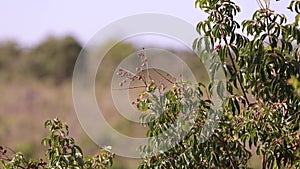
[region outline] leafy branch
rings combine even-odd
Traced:
[[[109,147],[101,148],[99,153],[94,156],[83,156],[83,152],[79,146],[75,144],[75,139],[69,136],[69,128],[67,124],[61,122],[59,119],[55,118],[56,119],[47,120],[45,123],[45,127],[49,129],[50,135],[42,140],[42,144],[48,147],[46,154],[48,160],[43,160],[41,157],[39,161],[33,159],[27,160],[21,152],[16,152],[9,148],[5,148],[2,146],[0,146],[0,161],[3,168],[8,169],[39,169],[62,168],[73,168],[92,169],[96,168],[101,169],[110,167],[112,165],[112,161],[114,154],[110,152]]]

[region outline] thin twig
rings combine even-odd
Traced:
[[[263,9],[263,5],[260,0],[256,0],[260,8]]]
[[[174,82],[173,82],[162,74],[155,69],[152,69],[163,78],[169,82],[169,83],[174,84]]]
[[[249,104],[250,106],[250,103],[247,96],[243,85],[242,84],[242,83],[239,77],[238,76],[238,81],[241,89],[243,93],[243,97],[244,96],[248,106]],[[243,75],[239,74],[234,61],[233,57],[230,50],[229,49],[228,47],[228,51],[230,59],[232,63],[233,68],[236,73],[238,73],[238,75],[242,76]],[[225,41],[227,46],[228,46],[228,45],[227,41]]]
[[[262,169],[266,169],[266,159],[265,155],[263,155],[262,160]]]
[[[228,156],[231,167],[231,168],[235,169],[233,161],[233,159],[232,159],[228,149],[223,140],[217,136],[216,136],[218,140],[222,143],[223,147],[224,148],[227,155]]]
[[[138,86],[131,86],[127,88],[116,88],[111,90],[121,90],[134,89],[141,88],[145,88],[148,86],[142,85]]]

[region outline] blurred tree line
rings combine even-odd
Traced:
[[[82,45],[72,36],[68,35],[60,38],[54,36],[50,36],[31,48],[23,48],[18,42],[10,40],[11,41],[0,41],[0,82],[9,82],[15,80],[36,80],[53,84],[58,85],[72,78],[73,69],[77,58],[82,49]],[[105,71],[105,74],[97,73],[97,80],[101,80],[102,84],[109,81],[118,65],[124,58],[137,51],[137,47],[134,44],[126,42],[118,42],[108,52],[103,59],[98,71]],[[195,61],[191,58],[192,54],[185,50],[176,49],[168,49],[178,55],[180,55],[185,62],[190,65],[193,70],[201,69],[198,65],[194,65]],[[104,43],[98,48],[107,48],[108,44],[115,43],[114,39]],[[81,65],[88,69],[90,64],[92,64],[90,60],[86,60],[85,65]]]
[[[57,85],[61,84],[64,81],[72,77],[73,68],[76,61],[77,57],[81,50],[82,46],[75,38],[71,36],[67,36],[60,38],[50,36],[35,46],[31,48],[22,48],[17,42],[13,41],[4,41],[0,43],[0,81],[9,81],[17,79],[36,79],[53,83]]]

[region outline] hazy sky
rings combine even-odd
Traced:
[[[203,19],[204,15],[198,9],[194,7],[194,0],[124,0],[120,1],[86,0],[87,1],[79,0],[0,0],[0,40],[10,39],[14,39],[26,46],[30,46],[37,43],[48,35],[54,35],[59,36],[67,34],[71,34],[78,38],[82,43],[86,43],[97,31],[110,23],[123,17],[141,13],[160,13],[172,15],[181,18],[194,25],[196,25],[198,21]],[[251,12],[258,6],[255,0],[239,0],[235,1],[240,4],[243,13],[238,16],[241,19],[247,18],[251,16]],[[291,17],[286,9],[287,4],[291,1],[287,0],[283,0],[279,3],[274,1],[273,7],[281,12],[284,12],[290,19]]]

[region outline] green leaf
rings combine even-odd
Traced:
[[[217,85],[217,92],[218,96],[222,99],[224,98],[224,85],[222,81],[219,81]]]

